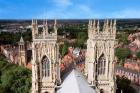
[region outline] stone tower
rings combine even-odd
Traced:
[[[22,37],[21,36],[19,43],[18,42],[19,50],[19,57],[18,55],[19,63],[17,64],[24,66],[26,66],[26,56],[25,47],[25,43]]]
[[[90,20],[89,21],[88,28],[88,32],[87,49],[86,57],[85,68],[85,74],[87,77],[88,82],[96,88],[97,92],[98,93],[115,93],[115,81],[114,76],[115,78],[114,71],[114,48],[116,33],[116,19],[112,24],[112,20],[110,20],[110,22],[107,20],[105,20],[102,30],[102,32],[100,28],[99,19],[98,22]]]
[[[38,30],[37,20],[32,20],[32,37],[33,41],[32,46],[32,52],[33,56],[32,61],[32,93],[55,93],[55,87],[57,83],[60,79],[59,58],[59,47],[57,43],[57,28],[56,21],[55,19],[54,28],[54,32],[49,34],[48,29],[47,21],[43,23],[43,30],[44,31],[40,32]]]

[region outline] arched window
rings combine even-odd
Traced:
[[[50,93],[48,92],[43,92],[46,93]]]
[[[47,56],[43,56],[41,63],[42,63],[42,77],[49,77],[50,75],[50,64],[49,60]]]
[[[97,67],[98,76],[99,75],[104,75],[105,73],[106,61],[104,54],[102,54],[98,60]]]
[[[104,90],[102,89],[100,89],[100,93],[104,93]]]

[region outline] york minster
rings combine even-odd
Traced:
[[[0,93],[140,93],[140,9],[139,0],[69,0],[0,0]]]

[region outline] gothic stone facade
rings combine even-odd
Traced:
[[[97,93],[115,93],[114,64],[114,48],[116,33],[116,22],[114,19],[114,24],[111,20],[109,23],[106,19],[102,31],[100,31],[99,21],[96,23],[94,20],[92,23],[91,19],[89,22],[88,29],[88,30],[87,51],[86,56],[85,68],[84,73],[87,78],[88,81],[91,86],[95,86]],[[33,39],[32,48],[33,53],[32,68],[32,93],[55,93],[55,87],[57,86],[56,82],[61,80],[60,79],[60,66],[58,60],[59,60],[58,56],[59,54],[58,52],[57,35],[56,21],[55,20],[54,29],[54,33],[50,34],[48,32],[47,21],[46,23],[43,28],[44,28],[42,33],[40,34],[39,34],[37,25],[37,21],[33,20],[32,25],[32,35]]]
[[[99,21],[97,22],[90,20],[89,23],[88,28],[88,32],[87,49],[86,57],[85,68],[85,74],[87,77],[88,82],[92,85],[96,87],[96,89],[97,93],[115,93],[115,87],[114,70],[114,48],[116,33],[116,21],[112,22],[112,19],[110,22],[107,20],[105,20],[102,31],[99,30],[101,30],[100,28]]]
[[[18,42],[19,47],[18,50],[19,48],[18,55],[19,55],[18,58],[19,63],[18,64],[23,66],[26,67],[26,61],[27,63],[26,56],[25,43],[22,37],[21,38],[19,44]]]
[[[59,69],[60,71],[59,66],[59,61],[58,54],[59,48],[57,42],[57,29],[56,22],[55,20],[54,27],[54,32],[50,34],[48,31],[47,21],[42,25],[44,25],[43,30],[41,33],[38,31],[38,27],[37,22],[38,21],[34,20],[32,22],[32,36],[33,40],[32,47],[33,56],[32,65],[32,93],[55,93],[55,90],[56,80],[59,80]]]

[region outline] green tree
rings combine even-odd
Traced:
[[[62,53],[63,45],[59,45],[59,52],[62,56]]]
[[[128,34],[132,34],[137,32],[137,30],[130,29],[126,28],[128,29],[124,29],[124,32]]]
[[[85,43],[87,39],[87,33],[85,32],[79,32],[77,38],[77,46],[80,47],[85,48]]]
[[[68,51],[68,46],[69,46],[67,42],[65,42],[62,49],[62,54],[61,52],[62,56],[63,57]]]
[[[1,75],[2,75],[0,70],[0,85],[2,83],[1,79]]]
[[[127,48],[116,48],[115,50],[115,54],[120,61],[122,65],[124,63],[124,59],[130,56],[131,55],[131,51]]]
[[[29,29],[27,29],[27,31],[22,33],[20,32],[13,33],[9,32],[1,32],[0,35],[1,39],[0,37],[0,44],[16,44],[20,39],[21,35],[22,35],[25,41],[31,41],[32,39],[31,30]]]
[[[133,87],[131,87],[131,81],[126,78],[127,77],[121,76],[123,77],[116,76],[116,79],[117,89],[116,93],[121,93],[121,90],[123,90],[123,93],[135,93],[135,91]]]
[[[140,52],[137,52],[136,55],[137,58],[140,58]]]
[[[27,29],[27,31],[23,33],[22,34],[25,41],[32,41],[32,33],[30,29]]]
[[[122,32],[122,33],[117,35],[118,42],[122,42],[125,46],[126,45],[129,43],[128,38],[129,34]]]
[[[8,63],[9,62],[4,61],[0,61],[0,69],[1,75],[0,82],[1,80],[0,87],[0,93],[30,93],[31,83],[31,71],[23,67]]]

